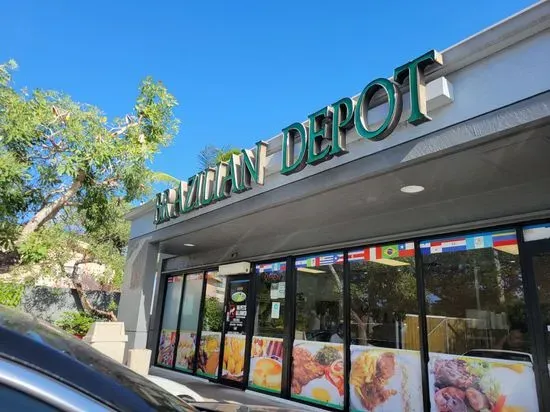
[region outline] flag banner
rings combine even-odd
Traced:
[[[279,272],[286,271],[286,262],[275,262],[277,263],[262,264],[256,265],[256,270],[259,274],[260,273]]]
[[[327,254],[311,256],[306,257],[297,259],[295,265],[298,268],[311,267],[315,267],[336,264],[343,264],[343,253],[335,253],[333,254]]]
[[[350,262],[357,261],[370,261],[375,262],[382,259],[395,259],[401,257],[414,257],[415,251],[414,242],[406,242],[397,244],[381,246],[376,246],[353,250],[348,253],[348,259]]]
[[[455,252],[489,248],[502,248],[505,246],[513,246],[517,245],[517,240],[515,231],[502,231],[496,232],[477,233],[460,237],[447,238],[423,241],[419,244],[422,254],[433,254]]]

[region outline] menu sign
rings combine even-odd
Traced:
[[[233,304],[229,304],[228,321],[228,326],[227,331],[237,333],[245,333],[244,327],[246,319],[247,313],[247,308],[246,304],[237,305]]]

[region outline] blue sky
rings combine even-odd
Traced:
[[[132,109],[139,81],[148,74],[160,79],[179,100],[176,116],[182,121],[180,132],[170,147],[163,150],[154,161],[154,168],[184,179],[198,169],[197,154],[204,145],[251,147],[258,140],[271,138],[292,122],[304,120],[308,114],[342,97],[357,94],[372,78],[391,76],[394,68],[432,49],[442,50],[532,4],[533,0],[463,0],[450,2],[438,0],[381,0],[319,1],[302,0],[254,1],[250,0],[174,1],[40,1],[21,0],[4,3],[0,28],[0,62],[14,57],[20,66],[15,78],[17,87],[48,88],[65,91],[76,100],[98,105],[110,116],[121,116]]]

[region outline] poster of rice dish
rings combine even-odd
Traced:
[[[413,351],[352,345],[350,348],[351,354],[350,386],[350,411],[389,412],[397,411],[410,412],[421,412],[423,408],[421,381],[421,370],[419,352]]]
[[[158,350],[158,356],[157,360],[158,364],[166,366],[172,367],[174,356],[175,345],[176,337],[176,331],[163,329],[160,334],[160,338]]]
[[[203,331],[201,335],[197,365],[197,374],[203,376],[211,378],[218,378],[218,368],[220,357],[221,332],[213,332]]]
[[[461,412],[480,411],[503,412],[527,412],[538,411],[538,406],[533,369],[530,363],[487,358],[465,357],[453,355],[430,353],[429,371],[431,404],[433,412]]]
[[[258,336],[253,336],[252,342],[249,381],[249,387],[276,393],[281,393],[282,372],[283,358],[283,339],[279,338],[262,337]]]
[[[195,354],[195,342],[196,334],[193,332],[180,332],[179,340],[177,345],[176,358],[175,368],[180,370],[189,372],[193,372],[193,361]]]
[[[343,345],[334,343],[295,340],[293,346],[291,393],[292,398],[298,399],[343,410],[344,398],[344,389],[345,385],[344,378]]]

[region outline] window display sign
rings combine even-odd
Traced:
[[[419,353],[415,351],[399,350],[387,348],[371,347],[352,345],[350,349],[351,355],[351,368],[349,380],[350,400],[350,411],[419,411],[423,409],[421,382],[421,370]]]
[[[227,334],[225,337],[224,353],[222,375],[223,378],[242,382],[244,374],[245,347],[246,339],[246,335],[236,334]]]
[[[292,370],[291,397],[334,408],[343,409],[344,401],[344,378],[343,345],[323,342],[295,340],[293,347]]]
[[[252,342],[250,371],[249,378],[249,386],[255,388],[271,392],[280,393],[281,389],[283,354],[283,339],[257,336],[254,336]]]
[[[181,331],[179,337],[177,348],[175,368],[181,370],[189,372],[193,372],[193,361],[195,354],[195,346],[196,332],[189,332]]]
[[[176,337],[176,330],[167,330],[163,329],[160,334],[160,339],[159,343],[157,363],[164,366],[172,367],[174,356],[175,345]]]
[[[246,304],[243,305],[229,304],[229,307],[227,315],[227,331],[233,333],[245,333],[246,320],[247,316],[247,308]]]
[[[197,374],[200,375],[212,378],[217,378],[220,352],[221,332],[217,332],[203,331],[201,335],[199,355],[197,365]]]
[[[442,412],[458,410],[470,410],[479,411],[486,410],[498,412],[512,411],[517,412],[526,412],[538,410],[537,396],[533,369],[531,363],[485,358],[477,358],[435,353],[430,353],[429,374],[432,411],[437,412]]]
[[[279,319],[280,315],[280,309],[281,303],[279,302],[272,302],[271,311],[271,318],[274,319]]]

